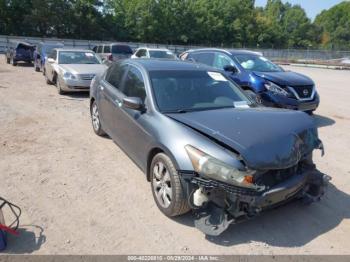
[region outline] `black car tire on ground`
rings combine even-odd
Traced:
[[[17,66],[17,61],[14,60],[12,56],[11,60],[11,64],[14,66]]]
[[[155,201],[158,207],[166,216],[171,217],[178,216],[187,213],[190,209],[188,205],[187,200],[181,185],[180,177],[172,161],[166,154],[162,153],[158,153],[158,154],[154,156],[150,168],[152,193]],[[168,172],[170,176],[170,185],[168,183],[168,187],[170,186],[172,193],[172,196],[170,200],[170,205],[167,207],[162,206],[158,199],[156,195],[156,183],[164,183],[165,181],[158,180],[160,181],[155,182],[157,179],[154,170],[155,166],[159,164],[163,164],[165,169],[161,172]],[[164,174],[163,178],[166,176]]]
[[[40,72],[40,67],[36,67],[38,66],[34,63],[34,68],[36,72]]]
[[[58,94],[63,95],[65,92],[62,90],[61,85],[59,79],[56,80],[56,85],[58,93]]]
[[[6,62],[8,64],[10,64],[10,58],[9,58],[5,56]]]
[[[94,100],[91,104],[90,109],[91,119],[94,132],[99,136],[105,136],[106,134],[102,127],[99,115],[99,111],[97,105],[95,101]]]
[[[46,82],[48,85],[52,85],[53,84],[52,81],[49,80],[46,74],[46,71],[44,74]]]

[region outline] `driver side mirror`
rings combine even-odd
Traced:
[[[145,108],[144,105],[143,101],[138,97],[124,97],[122,103],[123,107],[139,111],[144,111]]]
[[[49,63],[54,63],[56,61],[52,58],[48,58],[47,61]]]
[[[224,65],[224,70],[227,72],[231,72],[235,74],[236,72],[237,74],[238,70],[235,66],[230,65],[226,65],[225,67]]]

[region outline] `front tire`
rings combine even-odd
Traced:
[[[93,129],[95,133],[99,136],[105,136],[106,134],[102,127],[100,119],[99,112],[97,105],[97,104],[94,100],[91,105],[90,110],[91,117]]]
[[[51,80],[50,81],[47,75],[46,71],[44,71],[44,74],[46,82],[48,85],[52,85],[53,84]]]
[[[58,94],[63,95],[65,92],[62,90],[61,85],[59,79],[56,80],[56,85],[58,93]]]
[[[165,153],[159,153],[153,158],[150,169],[151,179],[151,186],[154,199],[158,207],[166,216],[171,217],[178,216],[187,213],[190,209],[187,203],[187,199],[183,191],[179,175],[172,161]]]
[[[6,63],[9,64],[10,64],[10,57],[9,59],[6,55]]]

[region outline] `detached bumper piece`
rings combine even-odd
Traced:
[[[312,169],[299,174],[296,174],[288,179],[261,192],[228,185],[217,181],[207,180],[193,174],[183,174],[184,180],[188,182],[189,202],[194,210],[195,214],[195,226],[205,234],[215,236],[219,235],[227,229],[230,224],[239,222],[256,216],[263,211],[269,209],[282,205],[294,199],[299,199],[308,204],[319,200],[324,195],[327,185],[331,178],[316,170]]]

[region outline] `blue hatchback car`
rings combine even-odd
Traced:
[[[36,47],[36,48],[34,52],[34,67],[35,71],[39,72],[43,69],[45,62],[46,59],[53,49],[57,48],[61,48],[64,47],[64,44],[60,43],[46,42],[40,42]]]
[[[251,97],[258,102],[266,106],[283,108],[304,111],[308,113],[315,111],[319,104],[320,100],[313,81],[308,77],[304,75],[290,71],[286,71],[279,66],[273,63],[264,57],[260,53],[243,50],[235,50],[211,49],[199,49],[186,51],[180,55],[181,59],[205,64],[225,71],[225,74],[242,87],[247,93]]]

